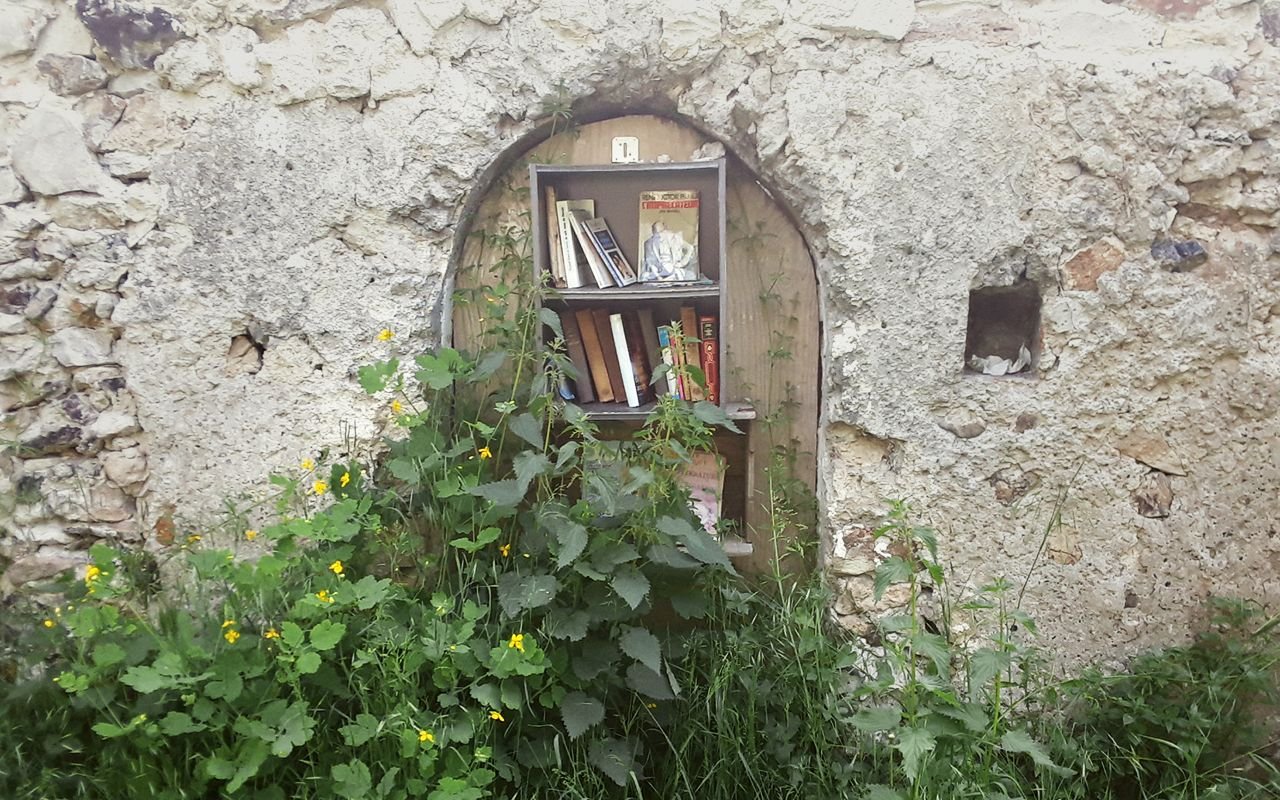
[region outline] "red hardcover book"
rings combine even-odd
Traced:
[[[701,366],[706,379],[706,399],[713,404],[719,404],[720,400],[719,373],[719,363],[717,317],[710,315],[699,316],[699,333],[701,353]]]

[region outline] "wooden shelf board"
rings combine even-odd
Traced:
[[[634,172],[672,173],[705,171],[716,172],[720,167],[720,159],[708,159],[703,161],[683,162],[646,162],[619,164],[535,164],[534,168],[538,174],[551,176],[569,174],[598,173],[608,174]]]
[[[736,538],[726,537],[721,539],[721,544],[725,552],[730,558],[747,557],[752,556],[754,552],[754,548],[753,543]]]
[[[621,403],[585,403],[579,405],[590,419],[597,421],[638,421],[646,419],[657,403],[651,402],[633,408]],[[739,402],[729,402],[721,405],[729,419],[736,421],[747,421],[756,419],[756,411],[749,403]]]
[[[574,304],[592,302],[609,302],[621,300],[679,300],[718,297],[720,290],[718,284],[694,284],[678,286],[664,286],[637,283],[624,287],[588,287],[557,289],[549,289],[545,300],[550,303],[559,301]]]

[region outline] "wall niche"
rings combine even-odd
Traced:
[[[1024,280],[1011,286],[987,287],[971,290],[969,297],[967,330],[964,354],[964,372],[1000,376],[1032,376],[1038,363],[1041,349],[1041,295],[1035,283]]]

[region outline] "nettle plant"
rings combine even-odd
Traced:
[[[403,364],[394,357],[359,370],[361,385],[389,402],[396,426],[377,462],[320,457],[272,480],[279,490],[276,523],[237,534],[270,545],[268,554],[250,560],[191,536],[179,561],[178,601],[156,602],[116,549],[94,547],[88,575],[44,632],[66,647],[66,667],[55,678],[92,729],[49,731],[47,748],[64,758],[63,785],[88,785],[100,796],[390,798],[468,800],[534,790],[578,763],[596,767],[588,786],[639,782],[646,750],[662,741],[662,726],[682,692],[671,663],[682,654],[675,628],[703,618],[734,570],[719,543],[697,523],[678,477],[694,449],[709,447],[714,427],[734,427],[717,406],[665,400],[628,443],[606,442],[576,406],[558,400],[555,389],[566,359],[539,345],[538,325],[559,323],[551,316],[521,306],[494,349],[474,357],[446,347]]]

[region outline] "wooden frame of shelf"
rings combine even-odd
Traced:
[[[693,162],[596,165],[531,164],[529,169],[534,279],[539,282],[549,272],[550,256],[545,188],[553,187],[559,200],[594,200],[597,215],[607,221],[621,250],[633,266],[640,264],[639,196],[642,191],[698,190],[700,200],[698,235],[699,270],[707,281],[666,286],[640,283],[622,287],[589,287],[549,289],[544,303],[550,307],[568,308],[589,305],[622,310],[641,304],[688,302],[705,314],[714,308],[720,329],[720,375],[727,373],[724,344],[727,315],[727,295],[730,284],[727,261],[726,162],[722,159]],[[615,403],[583,404],[589,417],[598,420],[638,420],[647,417],[653,403],[634,408]],[[736,419],[743,420],[755,418],[749,405],[722,396],[720,405]]]

